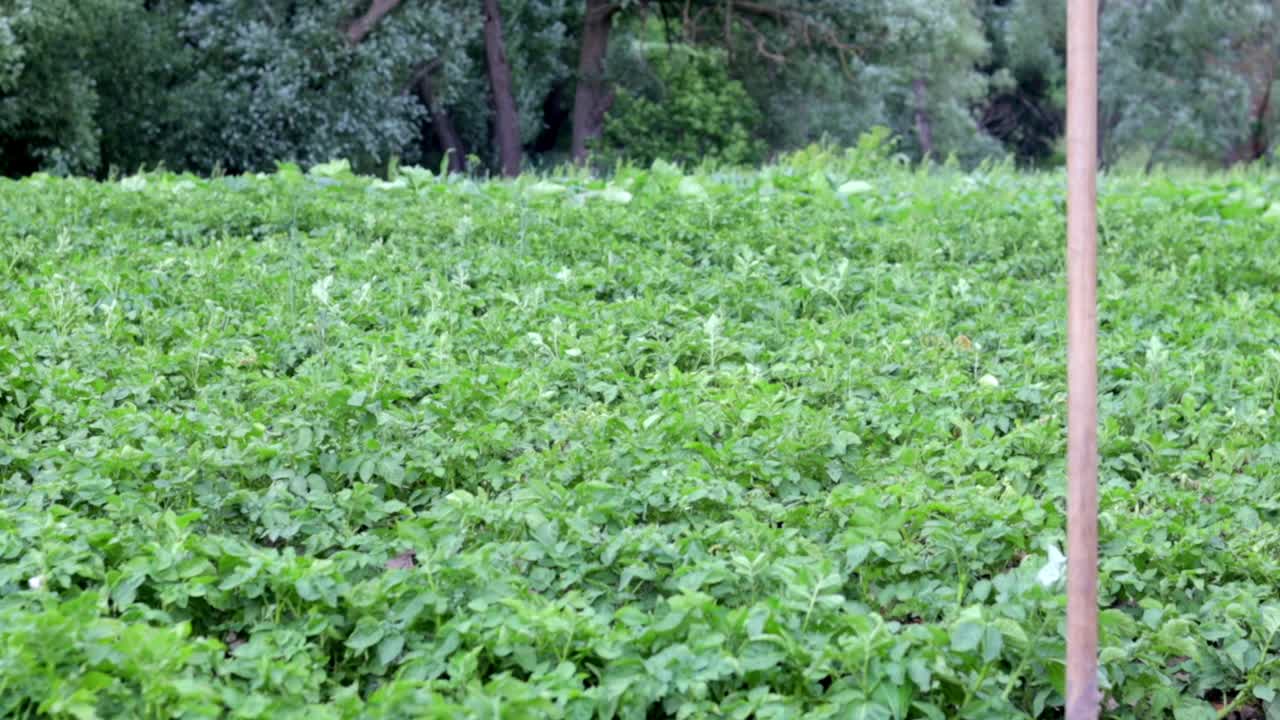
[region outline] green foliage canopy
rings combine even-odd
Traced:
[[[39,170],[93,174],[157,165],[200,172],[263,170],[285,160],[309,165],[344,156],[364,170],[384,169],[396,159],[435,166],[444,147],[436,120],[446,117],[463,152],[494,166],[493,101],[486,74],[481,12],[474,2],[400,2],[356,45],[343,30],[370,7],[367,2],[264,0],[0,0],[0,173],[17,176]],[[957,157],[967,164],[1008,155],[1029,163],[1054,162],[1062,130],[1064,71],[1064,9],[1057,0],[647,0],[607,5],[613,17],[607,75],[615,80],[609,135],[600,158],[702,157],[746,163],[822,140],[850,145],[872,127],[890,127],[907,156]],[[1269,156],[1280,117],[1280,18],[1274,0],[1108,0],[1102,18],[1103,162],[1168,160],[1216,165]],[[535,168],[562,161],[568,144],[584,22],[580,0],[501,0],[521,143]],[[683,60],[691,49],[723,61]],[[676,113],[656,112],[659,99]]]
[[[0,174],[25,174],[41,168],[66,173],[94,173],[110,163],[131,168],[145,162],[181,161],[176,155],[185,122],[171,92],[189,70],[189,58],[178,37],[176,22],[179,15],[177,4],[157,2],[148,10],[135,0],[5,0],[0,3]]]
[[[613,64],[618,85],[616,101],[608,116],[604,140],[604,155],[613,154],[646,166],[659,159],[692,165],[707,161],[740,165],[755,164],[763,159],[767,146],[754,134],[761,118],[755,99],[748,95],[743,85],[731,77],[721,54],[678,45],[648,45],[634,44],[626,50],[633,57]]]

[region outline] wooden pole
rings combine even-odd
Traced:
[[[1067,615],[1066,720],[1096,720],[1100,703],[1097,676],[1098,622],[1097,597],[1097,532],[1098,496],[1097,484],[1097,402],[1096,201],[1098,89],[1098,0],[1068,0],[1067,45],[1067,161],[1068,183],[1067,224],[1067,325],[1068,439],[1067,462]]]

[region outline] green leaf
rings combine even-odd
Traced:
[[[928,692],[931,688],[932,674],[927,663],[921,658],[913,658],[908,661],[907,668],[908,674],[912,680],[920,690]]]
[[[527,189],[531,195],[538,196],[549,196],[562,194],[567,192],[567,188],[558,184],[543,180],[532,185]]]
[[[611,187],[597,193],[596,196],[610,203],[623,204],[627,204],[631,202],[633,197],[631,193],[623,189]]]
[[[764,642],[751,642],[744,647],[739,657],[739,661],[744,671],[749,672],[768,670],[773,668],[786,659],[786,653],[779,648],[770,643]]]
[[[872,192],[874,188],[871,184],[865,181],[855,179],[846,182],[839,186],[837,192],[844,195],[853,195],[864,194]]]
[[[309,602],[313,602],[320,599],[320,593],[311,577],[307,576],[299,577],[295,582],[294,587],[300,598]]]
[[[1029,638],[1021,624],[1016,621],[1009,618],[998,618],[992,621],[992,625],[999,629],[1005,640],[1013,645],[1017,648],[1026,648],[1030,642]]]
[[[997,659],[1000,655],[1003,648],[1003,636],[999,629],[992,626],[987,626],[984,631],[981,642],[982,648],[982,655],[984,662],[991,662]]]
[[[1047,704],[1049,698],[1052,692],[1052,688],[1044,688],[1037,692],[1033,699],[1032,708],[1032,715],[1037,718],[1042,714]]]
[[[397,634],[383,637],[378,643],[376,652],[376,656],[379,663],[385,665],[390,663],[398,657],[403,649],[405,644],[405,639],[403,635]]]
[[[1246,672],[1256,665],[1258,658],[1258,652],[1250,642],[1244,639],[1237,639],[1226,647],[1225,651],[1228,657],[1239,671]]]
[[[1174,708],[1174,720],[1217,720],[1217,712],[1209,703],[1202,700],[1191,698],[1182,698]]]
[[[952,627],[950,638],[951,649],[960,652],[970,652],[976,650],[983,639],[984,629],[982,625],[968,621],[958,623]]]
[[[308,170],[308,174],[315,177],[336,178],[353,176],[351,166],[349,161],[344,159],[338,159],[324,163],[320,163],[313,166]]]
[[[346,646],[358,651],[362,651],[378,643],[384,637],[385,631],[382,623],[370,617],[366,616],[359,619],[355,628],[346,640]]]
[[[403,466],[392,458],[384,457],[378,463],[378,475],[390,483],[397,486],[402,485],[405,477],[405,471]]]
[[[708,196],[707,190],[695,179],[691,177],[683,177],[676,188],[679,195],[698,199],[706,199]]]

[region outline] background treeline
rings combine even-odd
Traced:
[[[891,129],[907,156],[957,157],[962,163],[1009,155],[1028,165],[1059,161],[1064,109],[1064,3],[1059,0],[141,0],[0,0],[0,174],[19,175],[40,171],[102,175],[156,166],[207,173],[271,169],[278,160],[310,164],[343,156],[367,171],[395,162],[509,173],[578,159],[608,165],[618,160],[749,163],[819,140],[848,144],[874,126]],[[1104,164],[1173,162],[1223,165],[1271,158],[1279,113],[1273,100],[1280,63],[1280,0],[1104,0],[1102,15],[1102,157]]]

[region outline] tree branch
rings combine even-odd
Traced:
[[[612,2],[610,3],[589,7],[588,8],[583,20],[592,21],[603,21],[605,18],[613,15],[620,10],[622,6],[620,2]]]
[[[409,79],[401,89],[400,94],[406,94],[416,89],[421,81],[443,65],[444,61],[443,57],[437,57],[414,68]]]
[[[354,46],[360,44],[381,20],[398,6],[402,0],[373,0],[366,13],[351,23],[345,30],[345,34],[349,43]]]
[[[745,17],[741,17],[740,22],[756,36],[756,50],[759,55],[779,65],[785,65],[786,59],[782,54],[771,51],[768,47],[766,36],[749,20]]]
[[[792,47],[798,44],[808,47],[821,45],[837,53],[847,75],[850,74],[847,65],[848,56],[861,56],[863,49],[842,39],[840,30],[816,19],[804,10],[771,4],[757,0],[725,0],[723,10],[725,45],[730,46],[731,23],[736,22],[748,28],[756,39],[756,50],[763,57],[776,63],[781,63],[780,58]],[[759,29],[749,21],[748,17],[763,19],[787,28],[792,40],[782,52],[771,49],[767,39]],[[698,30],[703,29],[703,16],[714,9],[714,4],[705,5],[696,11],[691,13],[691,2],[685,1],[683,9],[686,41],[694,41],[703,35]]]

